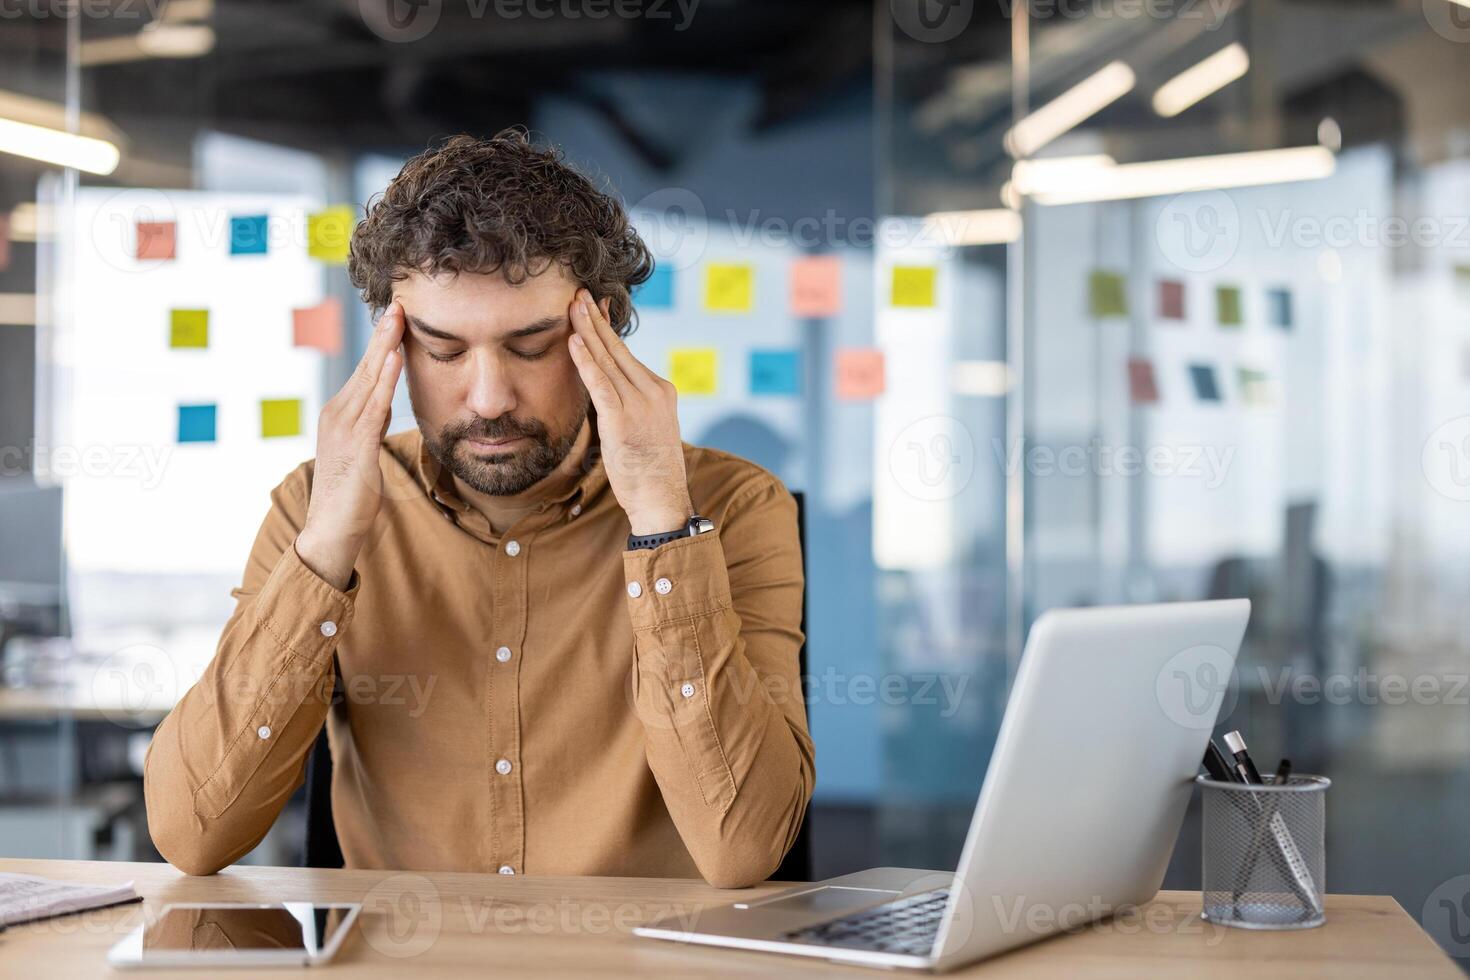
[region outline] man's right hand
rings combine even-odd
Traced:
[[[391,419],[391,403],[404,358],[399,348],[405,331],[402,306],[395,300],[382,315],[361,361],[341,390],[327,402],[320,414],[314,474],[306,522],[295,543],[298,555],[313,572],[339,590],[347,589],[355,562],[381,506],[382,477],[379,465],[379,447]]]

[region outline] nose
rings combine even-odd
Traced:
[[[484,352],[476,352],[467,400],[467,407],[480,417],[486,419],[494,419],[514,411],[518,404],[511,377],[504,364],[499,358]]]

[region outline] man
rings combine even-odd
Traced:
[[[803,584],[794,500],[772,474],[738,457],[681,442],[673,386],[636,360],[621,338],[632,326],[630,288],[649,278],[653,262],[620,205],[559,159],[513,130],[486,141],[460,136],[409,161],[353,234],[349,272],[379,321],[356,373],[320,413],[316,459],[297,468],[275,489],[213,662],[154,735],[144,780],[151,833],[160,853],[188,874],[211,874],[252,850],[302,781],[306,755],[325,722],[335,760],[331,799],[347,867],[577,875],[699,876],[727,888],[763,881],[792,845],[812,790],[815,770],[797,673]],[[385,437],[394,385],[405,370],[418,430]]]

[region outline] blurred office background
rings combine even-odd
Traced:
[[[1030,622],[1051,607],[1248,595],[1256,606],[1238,672],[1217,682],[1259,758],[1330,776],[1329,889],[1392,894],[1454,955],[1470,949],[1443,909],[1470,893],[1470,684],[1470,103],[1470,7],[1456,0],[1222,0],[1203,2],[916,0],[467,3],[462,0],[28,0],[0,6],[0,844],[6,855],[151,859],[138,773],[151,728],[210,657],[271,486],[313,451],[315,415],[360,354],[370,325],[340,262],[345,229],[408,156],[442,136],[525,124],[620,193],[659,259],[661,273],[640,293],[635,353],[680,383],[684,437],[749,456],[806,494],[810,708],[820,774],[810,822],[816,876],[878,864],[953,867]],[[295,806],[249,861],[294,863],[302,834]],[[1198,887],[1198,818],[1191,812],[1166,884]],[[393,428],[415,424],[401,392]]]

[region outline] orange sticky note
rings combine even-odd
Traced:
[[[829,317],[839,313],[841,306],[841,259],[834,254],[799,258],[792,263],[790,281],[791,292],[790,297],[792,315],[800,317]]]
[[[316,306],[292,309],[294,346],[316,348],[330,354],[340,354],[342,350],[343,328],[343,311],[341,302],[336,296],[326,298]]]
[[[136,222],[136,257],[140,260],[171,260],[175,259],[176,235],[176,222]]]
[[[849,400],[867,400],[875,398],[883,393],[885,386],[884,355],[882,351],[874,349],[854,348],[838,350],[836,354],[836,393],[839,398]]]

